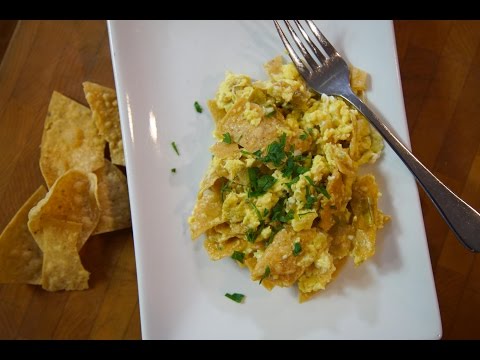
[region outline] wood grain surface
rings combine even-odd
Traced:
[[[47,107],[52,91],[57,90],[85,104],[81,83],[88,80],[114,87],[106,25],[104,21],[19,21],[13,33],[16,22],[0,22],[0,58],[5,51],[0,67],[0,199],[0,231],[4,228],[16,211],[43,180],[38,165],[40,140]],[[480,21],[395,21],[396,39],[409,127],[414,153],[443,181],[475,208],[480,209],[480,77]],[[141,339],[134,252],[131,230],[126,230],[92,237],[82,251],[82,261],[91,274],[90,289],[86,291],[50,293],[30,285],[0,285],[0,339]],[[423,212],[439,300],[445,339],[480,339],[480,257],[465,250],[456,240],[425,195],[420,190]]]

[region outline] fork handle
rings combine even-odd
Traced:
[[[465,247],[474,252],[480,252],[480,214],[455,194],[425,167],[412,153],[368,107],[352,92],[340,96],[349,102],[363,114],[373,125],[397,154],[413,174],[434,204],[441,215],[459,240]]]

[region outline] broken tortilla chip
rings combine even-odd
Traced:
[[[90,273],[83,268],[77,248],[77,243],[83,232],[83,225],[80,223],[50,218],[44,218],[42,222],[41,227],[35,235],[37,240],[41,245],[44,255],[42,271],[42,288],[49,291],[70,290],[83,290],[88,288],[88,281]]]
[[[98,234],[127,228],[131,226],[131,219],[128,194],[127,179],[120,169],[119,169],[109,161],[105,159],[105,165],[94,173],[97,175],[98,183],[97,193],[100,207],[100,219],[97,226],[92,234]]]
[[[82,224],[82,229],[81,233],[78,237],[77,249],[80,250],[98,224],[100,216],[100,210],[97,195],[97,178],[95,174],[91,173],[85,173],[79,170],[73,169],[67,172],[56,181],[44,199],[31,209],[28,216],[29,219],[28,224],[30,231],[40,247],[43,248],[42,239],[36,235],[43,228],[43,224],[46,219],[53,218],[59,220],[74,222]]]
[[[23,205],[14,216],[0,235],[0,283],[19,283],[40,284],[41,280],[41,275],[43,255],[40,249],[28,229],[28,213],[45,195],[47,191],[44,186],[40,186]]]
[[[118,107],[117,98],[115,90],[90,82],[84,82],[83,86],[86,99],[92,111],[94,122],[103,138],[108,142],[112,163],[115,164],[125,166],[125,162]]]
[[[204,191],[199,197],[197,201],[191,217],[189,217],[188,221],[190,225],[191,235],[192,239],[195,239],[207,230],[223,222],[222,217],[221,185],[217,181],[212,187]]]
[[[91,111],[86,107],[74,101],[55,91],[54,91],[51,98],[45,122],[41,145],[40,162],[40,166],[42,174],[49,188],[52,186],[56,179],[70,169],[75,168],[90,172],[103,167],[105,142],[101,137],[91,117]]]

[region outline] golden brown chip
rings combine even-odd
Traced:
[[[277,233],[272,242],[266,249],[262,257],[258,259],[254,270],[251,275],[252,280],[260,280],[264,275],[268,266],[270,274],[268,278],[269,282],[262,284],[269,288],[276,286],[287,287],[292,285],[303,273],[307,267],[311,265],[318,255],[327,249],[329,245],[327,238],[325,234],[314,229],[303,230],[299,232],[294,231],[290,226]],[[294,256],[293,251],[295,242],[300,243],[302,250],[298,255]]]
[[[28,229],[28,213],[32,207],[36,205],[45,195],[47,191],[44,186],[40,186],[30,197],[18,211],[0,235],[0,283],[19,283],[40,284],[43,254]]]
[[[207,230],[223,222],[222,217],[222,205],[220,185],[217,181],[211,188],[204,191],[198,199],[194,209],[192,215],[188,220],[190,228],[192,239],[195,239]]]
[[[215,156],[220,159],[239,159],[242,155],[238,146],[236,143],[229,144],[222,142],[218,142],[216,143],[210,147],[210,152]]]
[[[103,166],[105,142],[100,136],[98,131],[91,117],[91,111],[86,107],[74,101],[55,91],[54,91],[51,98],[45,122],[41,146],[40,161],[40,167],[44,178],[49,188],[52,186],[56,179],[72,168],[77,168],[88,172],[93,171]]]
[[[79,170],[73,169],[67,172],[56,181],[44,199],[43,199],[34,207],[30,210],[28,226],[30,231],[40,247],[43,248],[42,239],[37,237],[37,233],[44,227],[43,222],[50,218],[82,224],[82,230],[77,240],[77,248],[80,250],[97,225],[100,217],[100,210],[97,198],[97,178],[95,174],[91,173],[85,173]]]
[[[104,233],[131,227],[131,220],[126,176],[114,165],[110,161],[106,160],[103,168],[97,170],[95,173],[97,175],[98,183],[97,193],[100,207],[100,219],[93,233],[94,234]]]
[[[215,122],[217,122],[219,121],[224,117],[226,113],[224,109],[220,109],[217,105],[216,101],[214,100],[209,100],[207,103],[207,105],[210,111]]]
[[[244,98],[240,98],[221,120],[217,121],[217,126],[215,130],[215,134],[218,138],[222,137],[224,133],[229,133],[232,139],[239,139],[235,140],[248,151],[255,151],[263,148],[279,138],[282,132],[288,132],[284,122],[283,115],[277,110],[273,116],[268,117],[264,115],[264,111],[259,105],[249,102]],[[248,106],[253,114],[254,111],[258,116],[255,121],[244,118]]]
[[[90,82],[84,82],[83,85],[85,96],[93,114],[94,121],[102,137],[108,142],[112,163],[125,166],[122,137],[120,123],[118,108],[117,98],[115,90]]]
[[[50,291],[69,290],[83,290],[88,288],[88,281],[90,273],[84,269],[79,256],[77,248],[77,244],[83,232],[83,225],[80,223],[50,218],[44,218],[42,222],[42,226],[35,236],[41,246],[44,253],[44,257],[42,271],[42,287],[46,290]]]
[[[377,184],[373,175],[368,174],[363,176],[358,177],[353,186],[352,199],[350,203],[354,217],[353,225],[356,229],[356,233],[353,242],[353,248],[351,252],[355,265],[358,265],[375,254],[375,249],[377,229],[382,228],[384,223],[390,218],[384,215],[378,208],[378,199],[379,193]]]

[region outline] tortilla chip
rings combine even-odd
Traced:
[[[206,250],[211,260],[219,260],[225,257],[230,257],[234,251],[241,251],[245,249],[246,245],[246,240],[236,237],[223,242],[219,243],[214,239],[207,237],[204,243],[204,247]]]
[[[28,226],[38,245],[43,249],[42,239],[37,236],[37,233],[42,230],[44,221],[53,218],[59,220],[79,223],[82,224],[82,230],[80,235],[78,236],[77,249],[80,250],[98,224],[100,216],[100,210],[97,197],[97,178],[95,174],[91,173],[87,174],[79,170],[73,169],[67,172],[56,181],[44,199],[31,209],[28,216]]]
[[[350,203],[354,217],[353,224],[356,229],[356,233],[353,242],[353,248],[350,255],[354,258],[355,265],[358,265],[375,254],[375,249],[377,230],[383,227],[384,223],[390,218],[384,215],[378,208],[378,200],[379,192],[374,175],[368,174],[358,177],[353,185],[352,199]]]
[[[52,218],[44,218],[42,222],[42,226],[36,234],[37,241],[42,244],[42,249],[44,253],[44,258],[42,272],[42,288],[49,291],[70,290],[83,290],[88,288],[88,281],[90,273],[83,268],[77,248],[77,243],[83,232],[83,224]]]
[[[30,197],[18,211],[0,235],[0,283],[19,283],[40,284],[43,254],[28,229],[28,213],[32,207],[36,205],[45,195],[47,191],[44,186],[40,186]]]
[[[232,139],[239,139],[236,141],[248,151],[254,151],[265,148],[268,145],[279,138],[283,132],[289,132],[285,125],[283,115],[277,110],[274,115],[269,117],[262,115],[259,124],[251,123],[244,115],[248,106],[259,113],[264,114],[260,106],[254,103],[247,102],[246,98],[240,98],[226,114],[223,118],[217,121],[216,128],[214,133],[217,138],[222,138],[224,133],[229,133]]]
[[[107,141],[109,146],[111,159],[113,164],[125,166],[125,162],[118,107],[117,98],[115,90],[90,82],[84,82],[83,86],[86,99],[93,113],[93,119],[102,137]]]
[[[131,220],[127,182],[125,175],[114,165],[110,161],[106,160],[103,168],[99,169],[94,173],[97,175],[98,183],[97,193],[100,209],[100,219],[97,226],[92,234],[97,234],[104,233],[131,227]]]
[[[197,201],[192,215],[188,220],[190,228],[192,239],[195,239],[207,230],[223,222],[222,217],[222,208],[221,191],[220,189],[221,185],[217,182],[210,188],[203,192]]]
[[[213,118],[216,124],[218,122],[225,116],[226,112],[225,110],[218,107],[216,101],[214,100],[208,100],[207,103],[207,105]]]
[[[40,167],[44,178],[49,188],[52,186],[56,179],[72,168],[77,168],[88,172],[93,171],[103,166],[105,142],[101,137],[91,118],[91,113],[88,108],[74,101],[55,91],[54,91],[49,105],[42,138],[40,158]]]
[[[229,144],[222,142],[218,142],[216,143],[210,147],[210,152],[215,156],[220,159],[239,159],[242,155],[238,146],[236,143]]]

